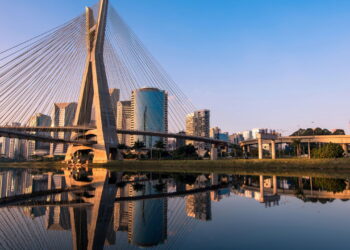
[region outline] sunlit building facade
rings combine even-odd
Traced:
[[[71,103],[55,103],[54,106],[52,113],[52,127],[61,127],[72,126],[73,124],[74,119],[77,107],[77,103],[73,102]],[[50,146],[50,154],[53,155],[63,155],[67,152],[68,146],[67,144],[53,144],[53,142]],[[71,132],[53,132],[51,137],[58,138],[68,140],[69,140],[71,136]]]
[[[115,119],[117,119],[117,103],[119,102],[120,98],[120,89],[112,88],[108,90],[110,91],[109,92],[111,99],[111,103]]]
[[[117,104],[117,129],[130,130],[131,128],[131,101],[119,101]],[[131,146],[131,136],[126,134],[118,134],[118,143],[120,144],[124,144],[127,146]]]
[[[186,117],[186,135],[198,136],[201,137],[209,137],[210,133],[210,111],[206,109],[202,110],[199,110],[189,114]],[[187,139],[186,144],[191,144],[201,149],[207,149],[211,146],[210,145],[200,142],[195,142]]]
[[[33,141],[29,141],[27,142],[26,153],[26,157],[27,159],[31,159],[33,155],[44,155],[49,153],[50,145],[49,143],[39,142]],[[39,113],[34,115],[29,119],[28,124],[29,127],[50,127],[51,125],[51,117],[47,115]],[[38,135],[46,136],[50,136],[50,133],[46,132],[32,132]]]

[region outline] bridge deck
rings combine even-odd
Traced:
[[[73,140],[67,140],[55,138],[47,136],[24,133],[25,132],[78,132],[76,133],[97,129],[94,127],[80,127],[76,126],[66,127],[12,127],[6,126],[4,127],[0,127],[0,136],[7,137],[12,137],[16,138],[32,140],[49,142],[58,143],[71,143],[85,145],[93,143],[87,141]],[[116,134],[141,135],[159,137],[169,138],[173,138],[187,140],[191,140],[211,144],[228,146],[228,142],[212,138],[195,136],[172,133],[149,131],[126,130],[116,129]]]
[[[281,143],[293,143],[293,142],[298,140],[302,143],[329,143],[346,144],[350,144],[350,135],[317,135],[313,136],[292,136],[276,137],[274,140],[276,144]],[[258,144],[258,139],[256,139],[252,140],[242,141],[240,144],[241,146],[252,145]],[[267,139],[262,139],[263,144],[264,143],[270,143],[271,140]]]

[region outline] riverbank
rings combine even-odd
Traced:
[[[106,164],[92,164],[91,167],[103,167],[113,171],[128,172],[159,172],[168,173],[172,172],[191,173],[214,173],[231,174],[254,175],[302,176],[335,177],[341,178],[350,177],[350,158],[343,158],[341,159],[283,159],[269,160],[271,159],[261,160],[254,159],[246,160],[220,160],[216,161],[202,160],[176,160],[178,161],[168,160],[161,161],[137,160],[113,161]],[[0,163],[0,168],[25,168],[60,169],[67,165],[57,162],[20,162],[18,163]]]
[[[160,172],[205,173],[239,174],[244,175],[267,175],[290,176],[304,176],[327,177],[335,177],[342,178],[346,176],[350,177],[350,159],[346,158],[341,159],[283,159],[269,160],[271,159],[261,160],[254,159],[246,160],[228,160],[208,161],[204,160],[200,161],[134,161],[112,162],[102,165],[110,170],[126,172],[138,172],[142,171],[151,172]]]

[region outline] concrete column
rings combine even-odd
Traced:
[[[310,142],[308,142],[308,158],[311,159],[311,151]]]
[[[247,153],[250,153],[251,152],[250,145],[245,146],[247,147]]]
[[[263,159],[263,152],[262,143],[262,139],[260,138],[258,138],[258,153],[259,159]]]
[[[342,144],[342,148],[343,148],[345,154],[347,155],[348,153],[348,145],[346,144]]]
[[[218,154],[217,145],[212,144],[210,158],[211,156],[211,160],[217,160],[218,158]]]
[[[211,185],[218,185],[219,183],[218,178],[218,174],[212,173],[211,176]]]
[[[274,140],[272,140],[270,146],[271,157],[272,159],[276,159],[276,144]]]
[[[265,200],[264,199],[264,176],[262,175],[259,176],[260,192],[260,201],[262,204]]]
[[[273,176],[273,194],[276,195],[277,195],[277,176]]]
[[[302,191],[303,189],[303,181],[302,177],[298,177],[298,186]]]

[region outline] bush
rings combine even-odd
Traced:
[[[346,185],[345,180],[341,179],[336,179],[318,178],[314,178],[313,183],[313,185],[314,189],[318,189],[336,193],[337,192],[342,192],[346,189]]]
[[[312,157],[317,158],[338,158],[342,157],[344,152],[341,146],[337,144],[330,143],[320,147],[322,148],[314,149],[312,151]]]

